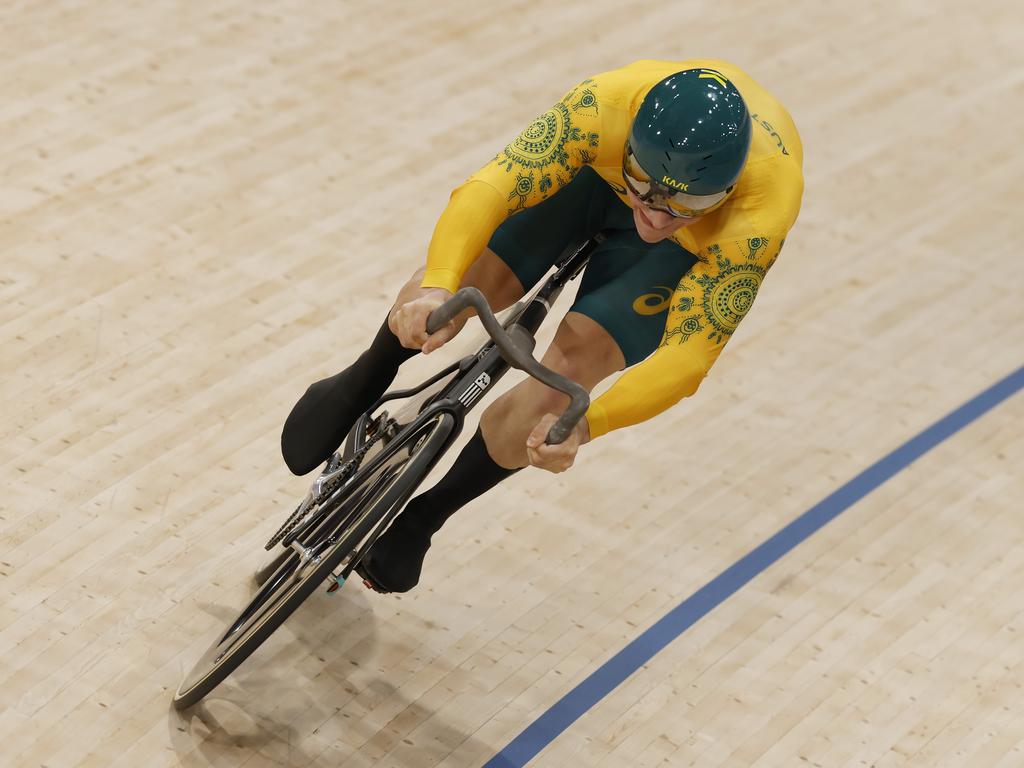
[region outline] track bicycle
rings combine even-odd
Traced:
[[[581,273],[603,236],[600,232],[558,260],[554,273],[528,297],[513,305],[503,323],[497,319],[480,290],[464,287],[430,315],[426,329],[433,334],[468,308],[474,309],[490,338],[475,353],[459,360],[415,387],[386,393],[359,417],[338,450],[334,452],[300,504],[265,545],[275,556],[255,573],[256,590],[253,597],[186,675],[172,699],[176,709],[184,709],[200,701],[262,644],[319,585],[326,583],[328,593],[343,586],[378,537],[383,533],[461,432],[466,415],[512,366],[571,397],[569,405],[547,434],[549,445],[563,442],[590,405],[588,392],[578,384],[546,368],[532,355],[536,332],[564,287]],[[384,406],[401,401],[406,403],[392,415]]]

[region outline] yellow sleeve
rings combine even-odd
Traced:
[[[427,267],[422,286],[457,290],[465,272],[482,252],[494,231],[508,216],[545,200],[570,182],[582,167],[593,162],[600,144],[601,122],[597,82],[587,79],[571,90],[554,106],[534,120],[518,137],[453,193],[437,224],[428,250]]]
[[[765,276],[781,249],[784,238],[764,236],[710,244],[700,255],[700,260],[680,281],[674,293],[662,342],[652,355],[623,374],[609,390],[592,402],[586,414],[592,439],[613,430],[642,422],[666,410],[683,398],[694,394],[741,320],[749,311]]]
[[[420,286],[445,288],[453,293],[459,288],[463,274],[483,250],[494,231],[507,217],[506,205],[499,192],[485,182],[471,179],[454,191],[436,226],[428,251],[427,268]]]

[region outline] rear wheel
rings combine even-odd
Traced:
[[[177,709],[187,708],[204,697],[271,635],[297,607],[347,559],[352,557],[363,540],[390,517],[388,513],[403,505],[440,455],[455,429],[455,417],[446,411],[439,413],[397,436],[382,450],[382,461],[373,463],[361,478],[353,478],[354,491],[320,522],[296,547],[283,551],[269,564],[256,573],[259,590],[230,626],[208,649],[181,683],[173,701]]]

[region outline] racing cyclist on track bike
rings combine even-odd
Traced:
[[[428,336],[426,317],[461,286],[479,287],[495,310],[508,307],[524,295],[566,251],[599,231],[605,236],[587,264],[575,302],[562,320],[541,363],[590,390],[609,375],[628,368],[607,392],[594,400],[572,434],[560,445],[546,445],[544,437],[568,398],[529,377],[494,401],[482,414],[480,426],[447,474],[432,488],[413,499],[375,543],[357,569],[369,585],[381,592],[404,592],[416,586],[432,536],[455,511],[528,464],[557,473],[569,469],[580,446],[610,432],[652,418],[694,392],[749,309],[798,214],[803,189],[801,141],[791,117],[774,97],[736,66],[719,60],[639,61],[580,82],[454,192],[436,227],[424,266],[405,284],[368,350],[343,372],[312,384],[291,411],[281,435],[286,464],[296,475],[309,472],[333,454],[358,417],[387,390],[405,359],[436,350],[462,329],[466,315]]]

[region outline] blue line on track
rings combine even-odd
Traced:
[[[521,768],[584,714],[676,638],[758,575],[837,516],[933,448],[1017,392],[1024,387],[1024,370],[1022,366],[872,465],[779,531],[685,600],[639,636],[557,702],[488,762],[484,768]]]

